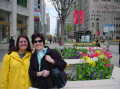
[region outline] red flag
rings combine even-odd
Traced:
[[[79,11],[78,10],[74,10],[73,14],[74,20],[74,24],[78,24]]]
[[[84,19],[85,15],[84,10],[80,10],[79,12],[80,16],[80,24],[84,24]]]

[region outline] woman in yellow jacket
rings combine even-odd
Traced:
[[[3,59],[2,73],[2,77],[0,85],[0,89],[29,89],[30,83],[28,72],[30,59],[31,55],[31,49],[29,41],[27,37],[28,36],[24,36],[23,35],[19,36],[16,43],[16,47],[15,51],[13,51],[5,55]]]

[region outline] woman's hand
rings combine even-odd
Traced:
[[[49,62],[50,63],[54,64],[56,62],[50,57],[52,56],[46,55],[45,58],[45,60]]]
[[[48,77],[50,73],[51,72],[47,70],[43,70],[42,76],[44,77]]]
[[[37,76],[40,77],[40,76],[44,77],[48,77],[50,73],[51,72],[47,70],[43,70],[39,72],[37,72]]]
[[[33,54],[35,52],[35,48],[33,46],[32,51]]]
[[[37,72],[37,76],[42,76],[43,75],[43,71],[39,71],[41,72]]]

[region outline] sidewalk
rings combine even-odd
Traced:
[[[7,54],[9,44],[0,44],[0,62],[1,62],[3,57],[6,52]]]
[[[2,61],[3,57],[5,54],[6,53],[8,52],[7,49],[0,49],[0,63]]]
[[[120,89],[120,81],[116,80],[91,80],[87,81],[68,81],[65,87],[61,89]]]
[[[119,68],[119,46],[117,45],[110,45],[109,48],[109,50],[112,54],[112,58],[111,63],[115,65],[113,66],[118,66]],[[101,47],[106,48],[106,45],[102,44]]]
[[[9,44],[0,44],[0,50],[8,50],[8,48]]]
[[[60,89],[120,89],[120,68],[116,67],[115,66],[112,74],[112,78],[111,79],[99,80],[90,80],[86,81],[88,80],[82,81],[68,81],[65,87]]]

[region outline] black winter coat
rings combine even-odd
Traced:
[[[51,73],[50,74],[48,77],[44,77],[40,76],[41,77],[36,76],[37,72],[39,72],[39,65],[37,59],[37,52],[35,52],[32,56],[30,60],[30,64],[29,71],[30,78],[32,85],[32,87],[39,88],[47,89],[52,88],[54,87],[51,76]],[[66,62],[62,59],[61,55],[55,50],[51,49],[48,48],[46,54],[45,55],[49,55],[54,59],[55,63],[55,64],[48,63],[45,59],[45,56],[42,58],[41,65],[41,70],[40,71],[44,70],[45,69],[50,71],[51,72],[51,69],[57,67],[62,71],[64,71],[65,65],[66,67]]]

